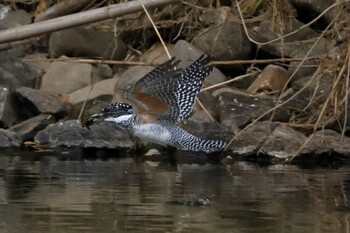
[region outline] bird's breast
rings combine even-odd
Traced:
[[[167,128],[161,125],[153,123],[149,123],[147,124],[139,125],[139,126],[135,128],[134,132],[135,136],[139,137],[145,140],[158,143],[165,145],[171,145],[171,134]]]

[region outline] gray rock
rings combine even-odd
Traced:
[[[133,66],[128,69],[121,75],[116,74],[113,78],[117,78],[117,82],[115,86],[114,92],[124,92],[127,87],[132,84],[136,82],[149,72],[155,68],[151,66]]]
[[[51,34],[50,41],[50,45],[49,49],[51,57],[58,57],[64,55],[71,57],[99,57],[105,59],[115,60],[119,60],[123,59],[126,55],[126,47],[123,41],[115,37],[115,35],[111,32],[107,32],[103,30],[96,30],[92,28],[82,27],[83,26],[69,29],[58,31]]]
[[[19,9],[18,9],[14,11],[9,7],[7,11],[4,6],[2,9],[1,7],[1,13],[5,13],[6,14],[2,14],[2,16],[5,16],[0,18],[0,29],[6,29],[18,27],[18,26],[27,24],[31,23],[31,17],[26,11]],[[6,13],[5,12],[4,10],[6,10]]]
[[[91,84],[92,66],[91,64],[73,62],[55,61],[50,64],[46,73],[42,78],[41,85],[40,89],[44,91],[55,93],[64,94],[68,94],[76,90]]]
[[[107,95],[111,96],[112,97],[114,93],[114,87],[116,84],[118,80],[118,78],[111,78],[109,79],[103,80],[94,84],[80,89],[73,92],[68,95],[69,101],[69,103],[74,104],[72,105],[81,104],[84,100],[88,100],[95,99],[100,96]]]
[[[279,125],[266,140],[262,146],[258,151],[259,155],[266,155],[276,159],[280,159],[284,160],[292,157],[293,156],[299,156],[305,154],[311,154],[314,150],[311,145],[304,147],[299,153],[299,150],[308,138],[304,134],[286,125]]]
[[[254,156],[256,155],[260,148],[271,133],[275,128],[278,124],[268,121],[261,122],[257,122],[238,134],[230,146],[229,144],[228,150],[233,153],[233,155],[237,157]]]
[[[112,78],[113,74],[113,72],[110,66],[105,64],[101,64],[97,65],[94,65],[92,71],[91,77],[92,83],[95,83],[102,80]]]
[[[109,79],[103,80],[92,85],[82,88],[73,92],[68,95],[68,102],[73,106],[69,113],[70,117],[74,118],[78,117],[84,101],[86,101],[84,108],[84,112],[96,112],[106,105],[106,104],[111,102],[114,94],[114,88],[119,78],[111,78]]]
[[[306,53],[308,50],[314,43],[316,38],[320,35],[312,29],[308,27],[300,28],[305,25],[293,17],[289,17],[289,21],[285,22],[285,28],[282,33],[285,34],[296,31],[297,32],[293,34],[284,38],[283,42],[279,41],[269,43],[260,47],[261,50],[269,54],[280,57],[299,57]],[[251,33],[254,40],[261,42],[265,42],[270,41],[281,36],[280,28],[275,28],[275,29],[271,27],[272,22],[268,19],[264,18],[258,26],[252,28]],[[326,52],[328,43],[325,39],[321,39],[319,43],[315,47],[312,55],[321,54]]]
[[[168,60],[169,59],[167,54],[165,51],[164,46],[160,43],[156,43],[149,49],[140,56],[142,56],[141,59],[143,61],[147,64],[160,64]],[[171,56],[174,56],[174,45],[172,44],[166,44],[166,46]]]
[[[0,127],[8,127],[12,125],[17,119],[17,111],[16,111],[12,93],[8,87],[6,86],[0,85]]]
[[[53,95],[47,93],[43,91],[37,90],[30,88],[26,87],[16,88],[16,93],[19,97],[19,99],[23,102],[27,109],[28,109],[35,115],[43,113],[51,114],[58,118],[63,116],[66,111],[65,105],[61,99]]]
[[[330,154],[335,153],[341,156],[348,157],[350,157],[350,138],[345,136],[342,138],[341,134],[335,131],[328,129],[324,129],[326,130],[321,130],[316,132],[315,136],[311,139],[309,144],[314,145],[316,155]]]
[[[14,132],[9,130],[1,129],[0,130],[0,148],[7,148],[16,147],[20,147],[22,142],[21,138]]]
[[[270,109],[275,106],[275,99],[271,97],[267,96],[254,96],[245,92],[233,89],[227,88],[222,88],[218,90],[213,92],[213,95],[219,97],[220,105],[220,122],[228,131],[235,132],[237,128],[241,128],[264,113]],[[269,115],[264,118],[265,120]]]
[[[1,7],[3,6],[1,3],[0,8],[0,30],[6,29],[10,29],[15,28],[19,26],[24,25],[31,23],[31,15],[26,12],[26,11],[21,9],[11,10],[11,6],[7,6]],[[28,51],[28,45],[18,45],[14,46],[10,46],[12,47],[6,52],[10,52],[13,55],[17,57],[22,56]]]
[[[188,66],[193,63],[196,59],[204,53],[210,54],[212,54],[205,50],[201,51],[201,50],[195,47],[195,46],[184,40],[180,40],[175,44],[174,51],[174,56],[181,61],[178,66],[181,68],[184,68]],[[205,86],[209,86],[220,83],[226,81],[226,79],[225,75],[221,73],[221,71],[216,68],[215,67],[213,71],[207,78],[206,76],[205,83],[204,81]]]
[[[26,64],[36,71],[39,74],[45,74],[47,71],[51,63],[47,61],[44,60],[47,59],[47,54],[41,53],[35,53],[33,54],[29,54],[25,56],[24,55],[23,62]]]
[[[8,52],[0,52],[0,84],[6,85],[12,90],[18,87],[23,86],[34,87],[40,75],[33,69],[29,66],[18,59]]]
[[[12,126],[10,129],[11,130],[18,134],[22,139],[24,141],[28,140],[33,139],[36,133],[41,130],[48,126],[48,125],[56,122],[54,117],[52,115],[46,114],[41,114],[39,115],[22,122]]]
[[[181,123],[181,127],[191,133],[200,138],[207,139],[220,139],[226,141],[229,139],[229,135],[224,134],[225,131],[218,122],[209,122],[202,119],[195,118],[191,117]]]
[[[244,59],[249,57],[253,51],[253,47],[252,43],[248,40],[241,24],[237,22],[232,21],[228,21],[222,24],[210,26],[207,30],[195,37],[192,44],[206,53],[213,55],[216,59],[221,60],[231,60]]]
[[[93,148],[109,149],[126,148],[130,148],[133,144],[128,133],[119,128],[113,124],[107,123],[103,123],[92,125],[90,130],[86,128],[81,127],[79,122],[75,120],[69,120],[67,121],[61,121],[50,125],[43,130],[38,132],[34,139],[36,143],[45,146],[52,148],[61,147],[70,147]]]
[[[291,0],[292,3],[302,12],[303,16],[303,17],[307,17],[309,19],[313,19],[320,15],[322,13],[330,6],[336,2],[336,0],[328,0],[324,1],[314,0]],[[337,12],[337,7],[333,7],[332,9],[327,11],[321,18],[319,24],[322,24],[321,27],[324,28],[336,17],[339,12],[338,10]]]

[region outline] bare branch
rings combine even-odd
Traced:
[[[40,22],[0,31],[0,44],[3,43],[26,39],[30,37],[37,36],[46,33],[60,30],[81,25],[98,21],[115,18],[123,15],[132,13],[140,11],[143,9],[138,0],[129,2],[112,5],[105,7],[100,8],[65,16]],[[154,7],[169,4],[179,0],[145,0],[143,4],[147,7]]]

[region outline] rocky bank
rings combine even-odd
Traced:
[[[199,1],[192,4],[177,3],[151,11],[171,54],[181,60],[180,67],[186,67],[203,53],[213,56],[216,67],[213,73],[207,77],[204,90],[197,96],[207,111],[196,105],[191,117],[182,123],[185,129],[204,138],[220,138],[229,142],[228,148],[219,156],[226,162],[238,159],[255,160],[259,159],[278,162],[292,161],[350,159],[350,139],[348,135],[349,120],[348,79],[350,44],[350,27],[349,6],[335,1],[299,0],[281,0],[275,5],[268,1],[253,11],[242,3],[239,8],[230,1],[222,1],[214,6],[207,1]],[[109,124],[94,125],[90,130],[81,127],[77,119],[82,112],[95,112],[111,101],[122,101],[123,91],[129,84],[133,83],[159,64],[169,59],[143,12],[119,18],[54,32],[28,45],[17,46],[0,52],[0,148],[17,148],[32,145],[36,148],[58,150],[76,149],[129,151],[139,147],[150,149],[160,147],[137,141],[122,130]],[[0,29],[3,30],[34,22],[33,11],[20,5],[14,6],[0,5]]]

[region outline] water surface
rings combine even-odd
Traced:
[[[317,168],[302,168],[297,166],[283,165],[260,166],[244,162],[238,162],[232,165],[224,165],[217,163],[202,161],[180,162],[175,159],[162,162],[142,162],[129,158],[87,159],[81,158],[77,159],[57,157],[49,154],[34,153],[29,155],[0,155],[0,232],[43,232],[47,233],[94,232],[258,232],[350,232],[350,217],[348,195],[350,188],[350,165],[344,165],[337,167]]]

